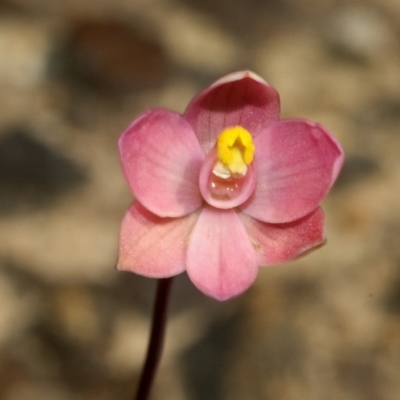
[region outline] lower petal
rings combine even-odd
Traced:
[[[324,244],[326,240],[324,234],[324,215],[321,208],[317,208],[315,211],[303,218],[286,224],[271,224],[261,222],[241,213],[239,215],[247,231],[256,250],[258,264],[266,266],[282,263],[298,257],[303,254]]]
[[[123,220],[120,232],[119,243],[119,258],[117,268],[120,270],[125,270],[149,277],[158,278],[163,278],[177,275],[185,270],[185,262],[188,239],[197,219],[199,212],[193,213],[185,217],[179,218],[162,218],[153,214],[143,207],[140,203],[136,201],[130,207]]]
[[[255,280],[258,269],[255,251],[242,222],[234,210],[221,210],[207,205],[202,211],[191,234],[188,248],[187,261],[187,272],[190,278],[197,288],[205,294],[219,300],[225,300],[237,296],[246,290]]]

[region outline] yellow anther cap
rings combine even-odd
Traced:
[[[247,130],[240,126],[235,126],[226,129],[219,135],[217,144],[218,156],[219,161],[233,174],[245,174],[247,170],[247,166],[250,165],[253,160],[255,148],[251,134]]]

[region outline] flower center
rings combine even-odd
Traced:
[[[247,166],[252,163],[255,150],[251,134],[247,130],[240,126],[236,126],[225,129],[218,138],[217,145],[217,152],[219,161],[214,168],[213,173],[220,178],[225,179],[232,177],[232,175],[245,175],[247,171]]]
[[[233,126],[225,129],[219,136],[216,144],[214,148],[207,156],[200,173],[200,189],[205,200],[211,205],[218,208],[226,209],[235,207],[241,204],[249,198],[253,191],[255,186],[255,172],[252,164],[254,156],[255,148],[251,134],[241,126]]]

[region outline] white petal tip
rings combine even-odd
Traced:
[[[221,78],[214,83],[211,87],[212,87],[224,84],[231,82],[240,80],[246,78],[250,78],[261,83],[269,85],[266,81],[256,74],[251,71],[247,70],[243,71],[239,71],[231,73]]]

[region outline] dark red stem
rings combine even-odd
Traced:
[[[153,314],[151,332],[146,358],[141,377],[139,382],[139,386],[134,400],[147,400],[149,396],[159,362],[162,354],[167,316],[167,312],[168,300],[173,278],[168,278],[164,279],[159,279],[158,281],[156,297],[153,310]]]

